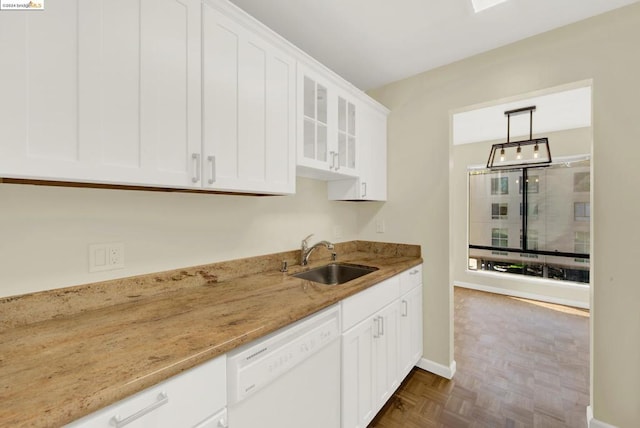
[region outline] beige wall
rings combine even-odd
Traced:
[[[296,196],[260,197],[69,188],[0,184],[0,296],[7,296],[189,266],[295,249],[299,247],[301,239],[314,232],[314,239],[327,239],[339,242],[357,239],[357,212],[352,202],[328,202],[325,182],[299,178]],[[122,241],[125,245],[125,269],[98,273],[88,273],[88,244]],[[336,225],[341,231],[341,238],[334,234]]]
[[[457,212],[453,212],[454,202],[454,172],[460,159],[449,155],[449,112],[463,107],[593,78],[593,191],[592,212],[594,227],[592,318],[592,404],[596,419],[625,428],[640,426],[640,296],[636,267],[640,233],[636,224],[640,214],[640,199],[635,194],[640,185],[640,176],[637,172],[640,161],[640,122],[637,104],[640,99],[640,56],[637,49],[640,36],[640,4],[636,4],[389,85],[370,93],[392,110],[389,122],[389,202],[384,206],[361,206],[360,212],[364,238],[375,238],[375,217],[385,217],[388,232],[384,236],[385,240],[406,240],[422,244],[425,261],[425,357],[448,366],[452,358],[450,289],[454,276],[450,274],[449,241],[455,234]]]

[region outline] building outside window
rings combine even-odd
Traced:
[[[495,177],[491,179],[491,195],[508,195],[509,191],[508,192],[509,177]]]
[[[536,175],[532,175],[527,178],[528,189],[527,189],[529,193],[539,193],[539,176]],[[517,181],[519,186],[519,193],[522,194],[523,188],[523,179],[520,175]]]
[[[574,192],[590,192],[590,172],[582,171],[574,173]]]
[[[590,160],[579,160],[555,164],[547,167],[493,171],[489,170],[469,170],[469,234],[468,265],[470,270],[485,270],[542,277],[555,280],[589,283],[590,259],[589,255],[590,191]],[[509,230],[514,236],[519,229],[520,233],[519,247],[515,247],[518,241],[509,242]],[[509,204],[512,208],[519,204],[520,216],[509,215]],[[519,192],[509,193],[509,181],[518,185]],[[526,242],[522,241],[526,234]]]
[[[574,236],[574,249],[576,253],[581,253],[588,254],[590,249],[590,233],[587,231],[576,231]]]
[[[538,231],[534,229],[528,229],[527,234],[527,244],[526,249],[529,250],[538,250]],[[520,230],[520,247],[523,248],[523,237],[522,230]]]
[[[507,219],[508,217],[508,203],[492,203],[492,219]]]
[[[574,202],[574,221],[590,221],[590,202]]]
[[[528,218],[532,220],[534,220],[538,218],[538,204],[536,203],[528,203]],[[522,217],[523,213],[523,204],[521,203],[519,204],[520,208],[520,217]]]
[[[492,246],[495,247],[508,248],[508,228],[492,228],[492,232],[491,236]]]

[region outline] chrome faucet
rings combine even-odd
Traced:
[[[305,267],[308,263],[308,259],[311,253],[317,248],[324,245],[327,249],[332,250],[334,249],[334,244],[328,241],[324,240],[317,243],[310,247],[308,245],[308,240],[314,235],[312,234],[302,240],[301,247],[301,265]]]

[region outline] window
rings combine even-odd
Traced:
[[[508,217],[508,204],[506,203],[492,203],[492,219],[507,219]]]
[[[509,182],[508,177],[498,177],[494,178],[491,178],[491,195],[508,195],[508,186]]]
[[[590,225],[589,160],[576,160],[543,167],[520,168],[495,171],[474,169],[469,171],[468,254],[469,263],[468,268],[472,270],[535,276],[556,280],[588,283],[590,263],[589,247],[590,243],[588,230]],[[521,193],[516,192],[514,187],[509,195],[509,182],[518,187]],[[515,209],[519,204],[520,216],[515,215]],[[520,240],[516,235],[520,229]],[[528,185],[523,186],[523,179]]]
[[[495,247],[508,248],[508,228],[492,228],[492,246]]]
[[[590,202],[574,202],[574,221],[590,221]]]
[[[534,220],[538,218],[538,204],[536,203],[528,203],[528,218]],[[524,204],[520,203],[520,217],[522,217],[523,213],[523,205]]]
[[[528,176],[527,180],[528,188],[528,193],[539,193],[539,176],[535,175],[530,175],[532,176]],[[522,176],[520,176],[517,181],[519,185],[519,193],[522,194],[523,190],[523,180]]]
[[[526,249],[529,250],[538,250],[538,231],[534,229],[528,229],[527,232],[527,244]],[[524,248],[523,243],[523,239],[522,230],[520,230],[520,248]]]
[[[576,231],[574,241],[574,251],[577,253],[589,254],[590,246],[590,233],[587,231]]]
[[[590,172],[575,172],[574,175],[574,192],[590,192]]]

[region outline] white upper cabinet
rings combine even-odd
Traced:
[[[2,72],[0,82],[0,176],[21,178],[33,175],[56,180],[62,172],[67,176],[82,177],[86,172],[80,162],[82,154],[78,132],[80,111],[78,102],[79,90],[78,53],[78,18],[81,0],[66,0],[47,7],[46,14],[41,12],[15,11],[0,13],[0,68]]]
[[[80,22],[80,99],[81,111],[80,134],[85,164],[90,166],[90,179],[107,182],[176,187],[192,187],[193,165],[188,155],[200,146],[200,2],[196,0],[82,0]]]
[[[358,113],[354,99],[329,78],[313,70],[301,62],[298,62],[298,81],[297,85],[298,107],[298,148],[297,165],[298,175],[328,180],[344,178],[357,175],[357,137],[356,126]]]
[[[11,75],[1,81],[0,120],[0,175],[7,177],[138,185],[185,186],[190,176],[187,154],[190,148],[200,143],[200,22],[199,1],[195,0],[82,0],[63,0],[52,3],[44,12],[3,13],[0,17],[1,68]]]
[[[272,194],[294,194],[296,174],[328,180],[350,180],[352,191],[329,189],[333,199],[386,199],[386,139],[367,110],[376,103],[226,0],[56,0],[43,11],[14,11],[0,14],[0,66],[3,70],[0,86],[0,177],[11,178]]]
[[[356,154],[358,167],[358,176],[354,179],[333,180],[328,183],[328,195],[330,200],[356,200],[387,201],[387,110],[372,106],[367,103],[363,102],[359,106],[359,120],[357,125],[358,141],[358,150]]]
[[[295,62],[292,57],[215,8],[213,3],[204,2],[203,9],[203,138],[202,156],[204,164],[202,178],[204,187],[232,191],[248,191],[264,193],[295,193]]]

